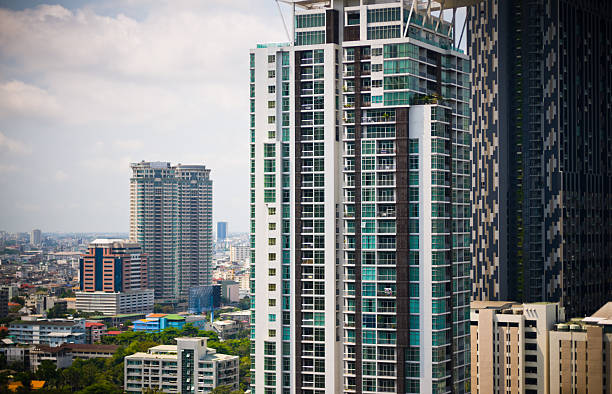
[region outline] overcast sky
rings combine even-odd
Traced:
[[[142,160],[179,162],[185,164],[204,164],[212,170],[214,197],[214,220],[230,221],[230,231],[248,231],[248,181],[249,167],[248,144],[248,49],[260,42],[288,41],[275,2],[271,0],[90,0],[73,0],[56,3],[27,0],[2,1],[0,6],[0,230],[23,231],[40,228],[44,231],[128,232],[129,222],[129,163]]]

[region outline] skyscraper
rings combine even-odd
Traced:
[[[228,223],[219,221],[218,223],[217,221],[217,241],[220,242],[224,241],[227,237],[227,235]]]
[[[133,173],[130,183],[130,238],[139,242],[148,257],[148,273],[149,287],[155,290],[155,299],[168,300],[186,299],[190,287],[210,284],[212,279],[211,259],[212,255],[212,182],[209,176],[210,170],[202,165],[178,165],[172,166],[166,162],[143,162],[131,164]]]
[[[474,210],[473,214],[474,262],[473,289],[475,299],[487,300],[544,301],[561,302],[570,316],[585,316],[608,300],[612,291],[612,156],[611,112],[612,100],[612,3],[605,0],[486,0],[468,10],[468,33],[472,63],[472,116],[474,133],[473,162]]]
[[[31,231],[30,236],[30,244],[33,245],[40,245],[41,243],[42,233],[40,229],[35,229]]]
[[[332,1],[302,0],[289,2],[296,6],[294,43],[258,45],[250,54],[251,221],[252,385],[257,393],[341,393],[383,392],[462,393],[469,391],[470,211],[470,202],[469,60],[454,45],[455,32],[451,24],[429,14],[441,4],[397,1]]]

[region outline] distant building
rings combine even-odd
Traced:
[[[224,280],[216,282],[221,286],[221,297],[231,303],[240,301],[239,292],[239,283],[234,281],[228,280]]]
[[[131,164],[133,173],[130,182],[130,238],[138,241],[148,257],[149,287],[155,290],[155,298],[161,300],[176,301],[180,298],[186,298],[190,287],[210,284],[212,280],[212,269],[211,265],[213,240],[212,205],[212,182],[209,169],[202,165],[175,165],[165,162],[142,162]]]
[[[52,361],[58,369],[70,367],[76,358],[84,359],[99,358],[111,358],[120,346],[115,345],[85,344],[63,344],[63,345],[52,347],[44,345],[36,345],[30,348],[29,355],[30,368],[32,372],[35,372],[44,360]]]
[[[51,346],[58,346],[64,343],[77,343],[82,344],[86,342],[85,319],[55,319],[53,320],[23,320],[10,323],[9,328],[9,337],[18,343],[41,344],[45,344]]]
[[[550,359],[550,394],[573,393],[612,393],[612,302],[608,302],[591,316],[583,319],[575,319],[566,324],[559,324],[549,333]]]
[[[471,379],[472,393],[493,394],[517,393],[532,394],[549,392],[549,362],[548,358],[549,350],[548,333],[558,321],[564,319],[562,308],[556,303],[521,304],[501,301],[476,301],[471,303]]]
[[[1,288],[0,291],[0,318],[4,318],[8,315],[9,309],[8,304],[10,299],[9,296],[9,289],[5,288]]]
[[[101,341],[102,337],[106,334],[107,328],[105,324],[100,322],[86,321],[86,343],[91,344]]]
[[[189,313],[199,314],[203,312],[207,312],[220,307],[221,289],[221,285],[213,285],[209,286],[202,286],[191,288],[189,292],[188,307]]]
[[[37,229],[35,229],[31,231],[30,236],[30,244],[33,245],[37,246],[41,244],[42,238],[42,234],[41,230]]]
[[[135,320],[133,323],[133,330],[137,332],[139,331],[152,332],[160,332],[167,328],[173,327],[178,329],[182,329],[186,321],[185,317],[174,314],[153,313],[148,315],[143,319]]]
[[[149,313],[153,311],[154,301],[154,291],[151,289],[143,289],[117,293],[101,292],[102,291],[90,292],[76,292],[76,310],[84,312],[98,312],[108,316],[112,316],[122,314]]]
[[[113,315],[131,313],[149,313],[153,311],[154,297],[154,291],[148,288],[147,259],[139,244],[133,241],[114,239],[97,239],[90,244],[88,250],[80,259],[80,291],[76,293],[76,310],[86,312],[99,312],[105,315]]]
[[[250,245],[230,245],[230,262],[244,262],[249,260],[250,256]]]
[[[218,223],[217,221],[217,242],[222,242],[226,240],[227,238],[228,223],[226,222],[219,221]]]
[[[137,242],[117,239],[96,239],[89,245],[88,250],[80,259],[80,290],[88,292],[100,291],[111,292],[118,292],[134,290],[140,290],[148,288],[147,275],[147,257],[142,252],[141,246]]]
[[[206,346],[207,338],[197,337],[195,338],[177,338],[177,345],[162,345],[150,348],[146,353],[139,352],[125,358],[124,370],[124,388],[127,393],[140,393],[149,388],[169,393],[206,393],[219,386],[229,386],[233,391],[239,388],[238,382],[239,358],[235,356],[221,354]]]
[[[7,289],[8,293],[8,296],[9,300],[17,296],[19,296],[19,286],[15,285],[8,285],[0,287],[3,289]]]
[[[219,337],[224,340],[230,339],[238,334],[242,326],[234,320],[221,320],[212,322],[212,327],[214,331],[218,333]]]

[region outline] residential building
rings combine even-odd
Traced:
[[[249,260],[250,254],[250,246],[248,245],[231,245],[230,248],[230,261],[233,262],[245,262]]]
[[[85,319],[79,318],[75,319],[32,320],[23,320],[11,322],[9,326],[9,337],[18,343],[43,344],[55,347],[65,343],[85,343],[86,338],[85,327]]]
[[[219,221],[218,223],[217,221],[217,242],[222,242],[226,240],[227,238],[228,223],[226,222]]]
[[[561,302],[569,316],[586,316],[608,300],[612,290],[612,227],[609,222],[612,214],[612,136],[610,132],[612,97],[612,2],[605,0],[568,1],[564,0],[485,0],[468,9],[468,37],[472,76],[472,123],[474,131],[472,172],[473,198],[473,295],[475,300],[504,300]]]
[[[549,362],[549,331],[553,330],[555,324],[564,319],[563,310],[558,303],[522,304],[504,301],[473,301],[471,305],[471,380],[472,393],[492,394],[519,393],[526,394],[549,393],[552,386],[549,386],[548,376],[553,376],[550,368],[554,368]]]
[[[7,288],[0,288],[0,318],[4,318],[4,317],[8,316],[9,308],[8,304],[10,299],[9,296],[9,289]]]
[[[102,337],[106,334],[107,328],[105,324],[100,322],[90,321],[86,321],[85,327],[86,329],[86,344],[93,344],[101,341]]]
[[[227,385],[233,390],[238,390],[238,379],[239,357],[217,353],[214,349],[206,347],[207,338],[197,337],[194,338],[176,338],[177,345],[162,345],[150,348],[145,354],[141,352],[125,357],[124,389],[128,393],[140,393],[146,389],[157,389],[167,393],[207,393],[219,386]]]
[[[142,247],[148,258],[148,276],[149,288],[155,289],[155,298],[161,300],[176,301],[181,298],[186,300],[190,287],[210,284],[212,279],[212,183],[209,169],[202,165],[175,165],[165,162],[143,162],[131,164],[133,174],[130,181],[130,239],[136,240]]]
[[[30,236],[30,244],[36,246],[37,246],[41,245],[42,237],[42,233],[40,229],[35,229],[31,231]]]
[[[154,304],[154,289],[143,289],[141,290],[132,290],[124,292],[106,292],[102,291],[88,292],[84,292],[80,291],[76,292],[76,310],[84,312],[98,312],[104,315],[111,316],[122,314],[145,313],[152,313]]]
[[[549,333],[550,353],[550,394],[581,393],[612,393],[612,340],[612,302],[608,302],[592,315],[582,319],[574,319],[565,324],[559,324]]]
[[[286,1],[295,7],[295,42],[287,44],[260,44],[250,52],[251,255],[252,355],[251,385],[257,393],[384,393],[464,393],[470,391],[470,344],[469,340],[471,240],[471,136],[469,115],[469,58],[454,46],[457,38],[453,24],[431,15],[432,9],[445,8],[444,2],[321,0]],[[454,11],[446,10],[446,19],[453,19]]]
[[[218,333],[219,337],[224,340],[233,338],[238,334],[241,328],[242,328],[240,324],[232,320],[221,320],[212,322],[212,327],[214,331]]]

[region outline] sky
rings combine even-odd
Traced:
[[[128,232],[130,163],[143,160],[205,165],[212,170],[214,221],[229,221],[230,231],[248,231],[249,184],[248,121],[248,50],[260,42],[287,42],[286,36],[276,3],[272,0],[70,0],[64,1],[0,0],[0,230],[23,231],[39,228],[47,232]]]
[[[127,232],[129,227],[129,195],[130,163],[143,160],[205,165],[210,168],[213,181],[213,221],[229,221],[229,232],[248,232],[249,183],[248,118],[249,49],[259,43],[288,41],[276,1],[272,0],[68,0],[57,2],[34,0],[0,0],[0,231],[24,231],[39,228],[46,232]],[[286,18],[291,10],[283,8]]]

